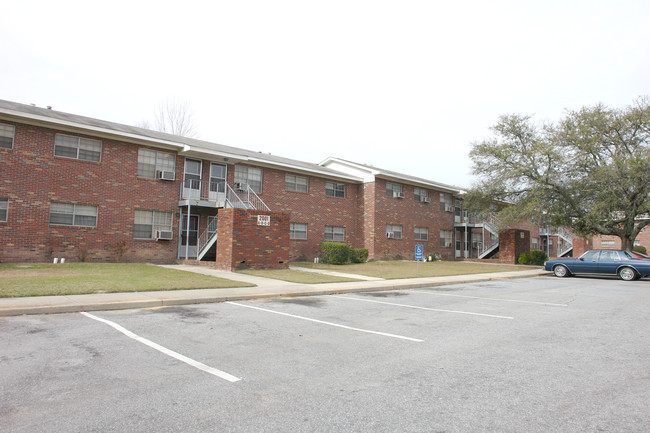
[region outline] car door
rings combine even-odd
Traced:
[[[598,263],[598,273],[605,274],[616,274],[617,271],[621,263],[621,259],[618,251],[602,251],[599,258]]]
[[[591,250],[582,255],[579,259],[574,261],[570,266],[570,271],[573,273],[598,273],[598,260],[600,251],[596,250]]]

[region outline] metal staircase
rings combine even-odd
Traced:
[[[226,189],[225,208],[236,208],[256,210],[263,210],[270,211],[270,209],[248,184],[237,184],[236,190],[226,184]],[[217,229],[218,219],[214,218],[208,225],[205,231],[200,234],[197,241],[197,260],[201,260],[210,250],[215,245],[217,238]]]
[[[558,237],[561,241],[558,246],[558,257],[563,257],[573,250],[573,240],[575,236],[571,231],[563,227],[545,226],[539,228],[539,236],[547,236]]]

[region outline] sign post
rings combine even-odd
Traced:
[[[417,275],[419,278],[419,264],[423,259],[423,245],[415,245],[415,259],[417,263]]]

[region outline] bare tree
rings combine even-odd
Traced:
[[[155,108],[153,124],[146,120],[141,121],[137,126],[148,129],[154,129],[159,131],[181,136],[196,138],[198,134],[196,126],[193,120],[193,115],[189,101],[178,97],[170,97],[159,102]]]

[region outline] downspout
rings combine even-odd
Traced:
[[[191,202],[192,201],[188,200],[188,212],[186,220],[187,224],[186,233],[185,257],[185,260],[188,260],[189,253],[190,225],[191,206]]]

